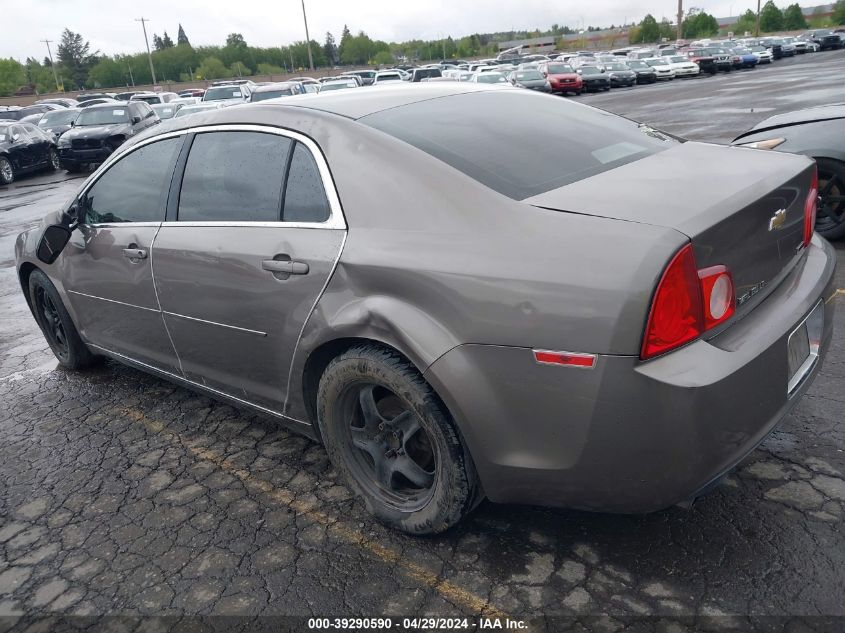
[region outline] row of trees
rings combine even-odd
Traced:
[[[152,36],[152,56],[158,81],[182,81],[279,74],[309,66],[308,44],[303,40],[284,47],[250,47],[241,33],[229,33],[223,46],[193,46],[180,23],[175,43],[166,31]],[[0,96],[10,95],[23,85],[32,85],[40,93],[55,91],[57,82],[64,90],[120,87],[153,83],[146,52],[107,56],[93,50],[81,34],[65,29],[56,51],[55,69],[49,59],[27,58],[23,64],[13,59],[0,59]],[[585,46],[585,42],[562,37],[577,32],[568,27],[554,24],[546,30],[500,32],[492,34],[475,34],[456,39],[420,40],[392,43],[371,39],[363,30],[354,35],[345,25],[338,43],[329,31],[323,43],[310,41],[311,54],[315,67],[370,64],[391,65],[398,59],[431,60],[442,58],[469,58],[497,54],[499,42],[548,36],[558,38],[558,48]],[[799,29],[845,23],[845,0],[837,0],[832,17],[812,16],[808,23],[797,2],[782,10],[768,0],[760,13],[760,28],[762,32]],[[666,18],[658,21],[650,14],[629,30],[629,41],[633,43],[649,43],[676,37],[675,28]],[[713,16],[697,8],[691,8],[682,23],[682,36],[688,39],[712,36],[718,33],[719,25]],[[756,14],[748,9],[731,28],[736,34],[756,30]],[[606,47],[616,46],[615,30],[611,25]],[[599,27],[587,26],[582,32],[600,31]]]

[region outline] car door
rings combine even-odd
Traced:
[[[49,161],[49,151],[52,146],[52,144],[39,128],[30,124],[20,124],[29,139],[33,160],[33,166],[41,166],[45,164]]]
[[[239,399],[276,411],[282,411],[286,396],[289,369],[301,331],[333,271],[345,239],[345,224],[324,158],[313,141],[291,132],[264,126],[217,126],[195,134],[182,173],[178,205],[172,205],[154,245],[154,275],[164,318],[181,361],[186,378]]]
[[[12,125],[9,131],[10,136],[7,154],[16,172],[21,173],[33,169],[36,163],[35,153],[36,153],[32,140],[21,124]]]
[[[175,163],[185,136],[176,135],[139,145],[120,158],[88,185],[78,199],[80,221],[60,259],[61,275],[82,336],[90,344],[162,370],[179,375],[180,369],[162,317],[153,281],[152,246],[165,214],[167,198]]]

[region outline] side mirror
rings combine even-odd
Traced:
[[[141,117],[139,116],[133,116],[131,119],[131,123],[134,125],[140,123],[141,119]]]
[[[66,225],[49,225],[45,230],[39,242],[37,249],[37,256],[39,260],[47,264],[52,264],[57,258],[69,241],[71,234],[71,230]]]

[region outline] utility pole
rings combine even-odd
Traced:
[[[134,77],[132,72],[131,65],[128,61],[127,63],[128,69],[130,77],[130,79],[132,87],[135,87]]]
[[[302,0],[303,19],[305,28],[308,57],[310,70],[314,71],[314,66],[311,47],[310,44],[310,38],[308,30],[307,19],[305,7],[304,0]]]
[[[56,84],[57,91],[64,92],[62,87],[60,88],[57,74],[50,47],[50,43],[53,41],[46,39],[41,41],[47,45],[48,55],[51,63],[51,67],[54,75],[54,79]]]
[[[157,82],[152,58],[147,36],[145,25],[146,21],[150,21],[143,17],[139,19],[134,20],[142,23],[142,27],[144,35],[146,48],[147,49],[150,67],[153,84],[154,86]]]
[[[683,0],[678,0],[677,26],[677,41],[680,41],[682,38],[682,33],[683,11]]]
[[[757,5],[756,23],[755,28],[755,37],[759,37],[760,33],[760,26],[761,4],[761,0],[758,0]]]

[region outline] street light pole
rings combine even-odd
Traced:
[[[48,52],[48,56],[50,60],[56,86],[58,92],[62,92],[64,90],[60,88],[57,74],[50,47],[51,40],[46,39],[41,41],[46,44]]]
[[[302,0],[303,19],[305,28],[308,57],[310,70],[314,71],[314,66],[311,47],[310,44],[310,38],[308,30],[307,19],[305,7],[304,0]]]
[[[759,37],[760,33],[760,24],[761,4],[761,0],[758,0],[757,5],[757,9],[755,29],[755,37]]]
[[[143,17],[139,19],[135,19],[135,21],[141,22],[143,30],[145,41],[146,48],[147,50],[153,84],[154,86],[157,82],[152,58],[147,36],[145,25],[146,21],[150,21]]]
[[[677,25],[677,41],[680,41],[682,38],[682,33],[683,11],[683,0],[678,0]]]

